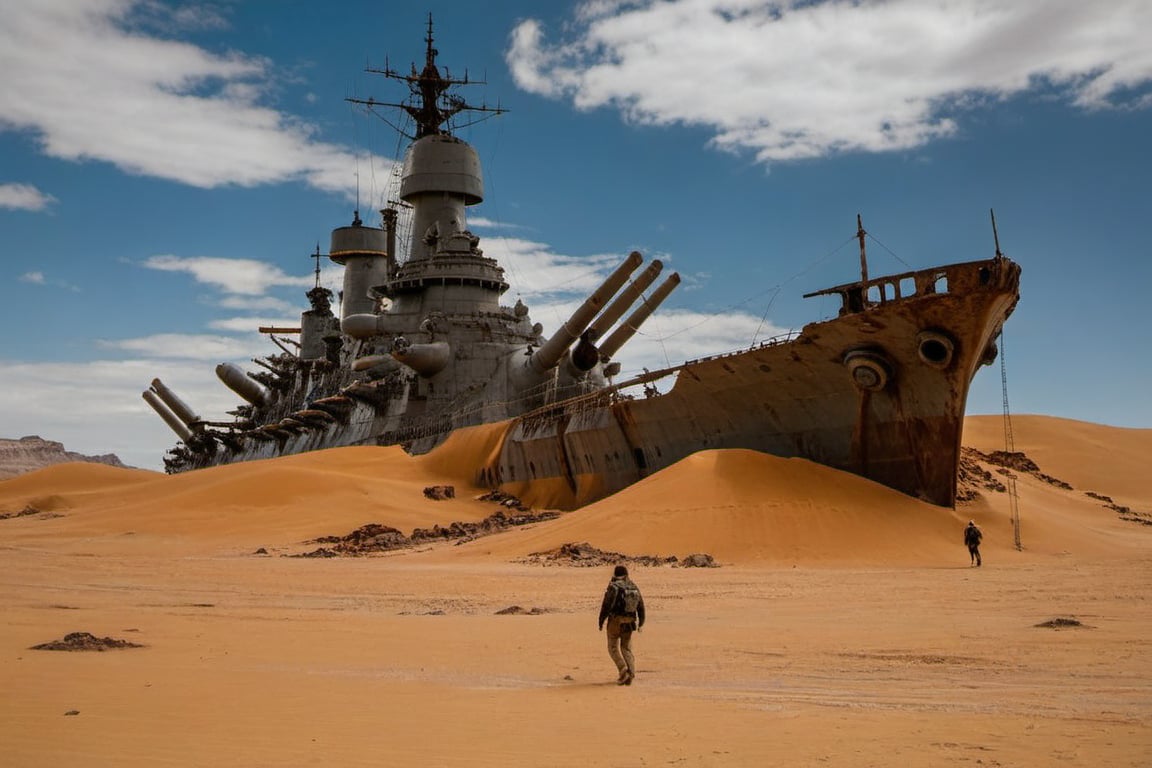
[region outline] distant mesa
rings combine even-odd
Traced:
[[[38,436],[26,436],[19,439],[0,438],[0,480],[11,478],[52,465],[73,462],[98,463],[121,468],[126,467],[115,454],[109,454],[90,456],[66,450],[62,443],[44,439]]]

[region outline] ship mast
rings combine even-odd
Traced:
[[[857,219],[858,229],[856,234],[859,242],[861,270],[861,280],[865,285],[868,281],[868,271],[866,257],[866,253],[865,238],[867,234],[862,225],[862,217],[858,212]]]
[[[994,209],[990,209],[991,220],[994,238],[995,248],[995,255],[998,259],[1003,257],[1003,255],[1000,248],[996,223]]]
[[[401,109],[411,116],[417,126],[415,135],[403,134],[414,140],[437,134],[450,134],[450,130],[441,127],[458,113],[465,111],[489,113],[489,116],[506,112],[505,108],[468,104],[463,98],[447,92],[452,88],[460,85],[485,84],[483,80],[470,80],[466,70],[463,79],[452,78],[446,67],[442,74],[436,62],[438,51],[434,46],[432,13],[429,13],[426,40],[426,59],[422,70],[418,71],[413,63],[410,74],[401,74],[386,63],[384,69],[366,68],[367,72],[381,74],[388,78],[405,82],[411,94],[411,100],[402,103],[378,101],[372,98],[365,99],[347,98],[347,101],[369,107],[383,106]]]

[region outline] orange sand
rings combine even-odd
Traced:
[[[1129,522],[1084,491],[1104,494],[1137,513],[1152,514],[1152,430],[1127,430],[1043,417],[1013,417],[1015,446],[1072,491],[1024,474],[1017,477],[1023,551],[1015,550],[1007,496],[989,491],[955,511],[926,505],[868,481],[806,462],[739,451],[702,452],[603,501],[546,522],[461,544],[438,544],[372,557],[317,560],[274,556],[312,548],[303,541],[376,522],[402,529],[482,519],[497,508],[467,486],[499,438],[490,428],[463,432],[434,454],[416,459],[390,448],[349,448],[172,476],[86,464],[59,465],[0,483],[0,515],[33,506],[42,514],[0,520],[0,692],[0,764],[7,766],[305,765],[694,766],[763,765],[900,766],[981,765],[1142,766],[1152,764],[1152,527]],[[636,639],[639,674],[634,686],[620,689],[594,622],[608,569],[533,566],[518,560],[571,541],[634,555],[712,554],[722,568],[632,568],[646,598],[651,622]],[[145,648],[92,654],[28,650],[75,630],[143,643]],[[1004,448],[1000,418],[969,418],[964,443],[985,452]],[[969,568],[960,529],[973,516],[986,532],[983,569]],[[422,488],[454,483],[457,499],[431,502]],[[1046,630],[1033,625],[1057,617],[1078,619],[1082,627]],[[510,605],[543,609],[538,616],[495,615]]]

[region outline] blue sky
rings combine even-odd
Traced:
[[[364,73],[365,66],[405,68],[422,60],[427,13],[433,13],[440,65],[487,83],[464,90],[469,100],[506,107],[510,112],[457,132],[476,146],[485,167],[486,201],[470,210],[469,226],[507,270],[509,305],[520,296],[549,333],[593,285],[633,248],[679,272],[685,281],[619,357],[626,372],[733,349],[835,314],[835,305],[800,295],[856,278],[855,216],[865,218],[872,275],[992,256],[989,208],[996,210],[1002,250],[1023,265],[1022,299],[1004,334],[1011,409],[1128,427],[1152,428],[1151,314],[1152,240],[1152,6],[1144,0],[984,0],[861,2],[701,0],[554,2],[171,2],[156,0],[7,0],[0,24],[0,387],[0,438],[38,434],[85,453],[114,452],[133,465],[156,469],[175,438],[139,395],[158,375],[206,418],[222,419],[238,399],[214,378],[214,365],[276,352],[256,326],[296,323],[313,279],[311,253],[352,216],[357,199],[366,221],[385,199],[400,144],[389,125],[346,102],[346,97],[403,98],[395,83]],[[1003,406],[998,365],[977,375],[968,412],[999,414]],[[338,289],[339,271],[325,262],[322,282]]]

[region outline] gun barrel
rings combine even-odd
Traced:
[[[181,399],[159,379],[156,378],[152,380],[150,388],[177,417],[187,426],[195,430],[197,425],[202,419]]]
[[[222,363],[217,365],[216,372],[219,379],[234,392],[252,405],[261,406],[266,405],[268,401],[267,391],[257,382],[252,379],[237,365],[233,363]]]
[[[543,373],[555,366],[572,343],[583,333],[605,304],[621,287],[631,274],[642,263],[642,258],[638,252],[632,252],[625,260],[573,314],[566,323],[531,356],[528,365],[537,373]]]
[[[446,367],[451,358],[451,348],[447,342],[394,344],[391,354],[392,358],[414,369],[420,377],[429,378],[438,373]]]
[[[599,348],[601,362],[608,362],[620,348],[637,332],[640,327],[667,297],[680,282],[680,275],[674,272],[660,285],[649,299],[642,302],[630,316],[606,338]]]
[[[163,403],[153,390],[146,390],[142,392],[143,398],[163,420],[176,434],[180,439],[186,441],[193,435],[192,431]]]
[[[634,303],[639,296],[653,283],[662,270],[663,265],[660,260],[653,260],[644,271],[623,290],[604,311],[595,320],[589,328],[593,333],[591,338],[596,339],[603,337]]]

